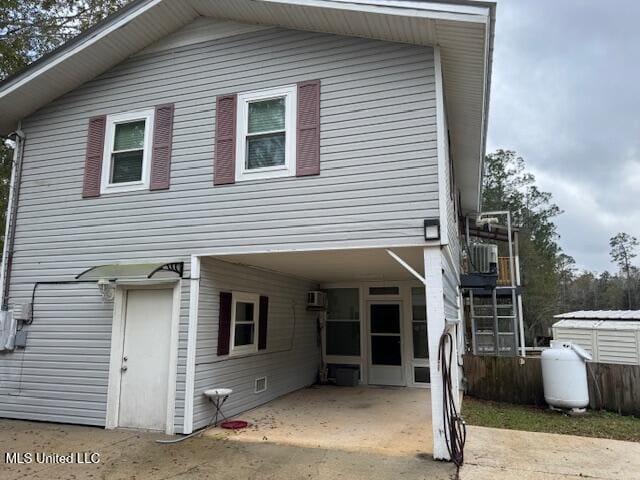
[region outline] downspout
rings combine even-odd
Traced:
[[[2,260],[2,268],[0,278],[0,284],[2,292],[2,299],[1,310],[8,310],[9,290],[11,272],[14,250],[14,245],[16,226],[16,221],[21,180],[24,152],[25,136],[21,129],[21,122],[18,122],[18,129],[11,135],[15,135],[15,146],[13,154],[12,167],[12,171],[7,210],[3,251]]]

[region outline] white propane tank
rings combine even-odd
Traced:
[[[544,394],[546,402],[553,407],[569,409],[583,409],[589,405],[589,396],[587,379],[586,362],[591,360],[591,356],[582,348],[568,341],[555,340],[550,342],[550,348],[544,350],[541,355],[541,360]]]

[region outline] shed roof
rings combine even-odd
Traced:
[[[611,330],[640,331],[640,321],[630,320],[623,321],[619,320],[580,320],[564,319],[566,320],[561,320],[553,324],[553,328],[579,329],[594,330]]]
[[[554,318],[561,319],[573,319],[596,320],[640,320],[640,310],[584,310],[582,311],[576,311],[555,315]]]
[[[495,3],[472,0],[134,0],[129,5],[0,84],[0,134],[6,134],[17,127],[18,121],[59,97],[106,71],[130,56],[202,16],[226,19],[239,22],[362,37],[404,43],[439,46],[442,60],[443,85],[456,175],[461,191],[462,208],[466,211],[478,211],[482,170],[485,147],[495,19]]]

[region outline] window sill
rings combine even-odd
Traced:
[[[145,182],[131,182],[133,183],[114,184],[106,185],[101,188],[101,195],[112,193],[117,193],[139,191],[149,190],[149,185]]]

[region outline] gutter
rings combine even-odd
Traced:
[[[7,210],[3,251],[2,258],[2,268],[0,276],[0,288],[2,292],[2,297],[1,310],[5,311],[8,310],[9,291],[10,280],[14,250],[17,212],[24,154],[25,136],[21,129],[21,122],[19,122],[17,130],[8,137],[15,136],[15,144],[12,164],[12,171]]]

